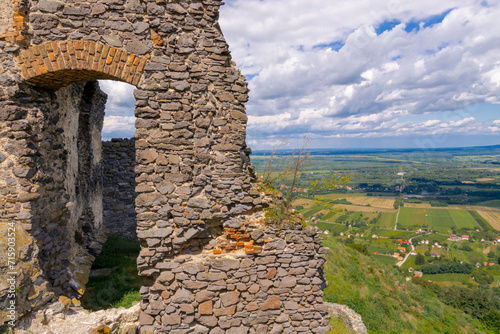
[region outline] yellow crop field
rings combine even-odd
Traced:
[[[475,180],[479,182],[485,182],[492,181],[496,180],[493,178],[479,178]]]
[[[472,210],[476,210],[493,228],[500,231],[500,209],[498,208],[483,207],[477,206],[467,206],[467,209]]]
[[[359,205],[361,206],[370,204],[369,205],[376,208],[382,208],[389,209],[393,208],[394,203],[394,199],[392,198],[377,197],[367,196],[363,194],[329,194],[325,196],[325,198],[331,200],[345,199],[355,205]]]
[[[370,206],[375,208],[394,209],[394,199],[366,196],[360,196],[358,197],[348,197],[345,199],[356,205],[367,205],[369,204]]]

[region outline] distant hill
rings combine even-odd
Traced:
[[[351,148],[347,149],[337,148],[315,148],[309,149],[311,155],[345,155],[368,154],[395,153],[431,152],[443,152],[461,155],[468,154],[480,154],[496,152],[500,152],[500,145],[493,145],[491,146],[459,147],[458,147],[427,149],[414,148],[400,149],[375,148],[369,149],[361,149]],[[271,154],[273,150],[256,150],[251,153],[255,156],[267,156]],[[276,155],[289,155],[297,150],[291,149],[282,149],[274,151]]]

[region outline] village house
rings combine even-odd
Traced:
[[[422,277],[423,275],[424,274],[420,271],[414,271],[414,277]]]

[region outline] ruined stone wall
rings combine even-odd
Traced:
[[[2,232],[6,232],[5,226],[16,221],[17,251],[14,268],[10,268],[4,259],[1,263],[1,272],[17,272],[17,283],[19,292],[17,309],[19,313],[47,302],[54,295],[82,289],[87,282],[89,267],[105,241],[102,228],[102,195],[100,153],[100,134],[106,97],[99,89],[95,81],[63,88],[52,94],[45,91],[25,87],[16,92],[30,102],[30,108],[5,104],[7,109],[11,107],[23,117],[3,122],[0,143],[2,159],[0,165],[2,197],[0,203],[0,211],[2,215]],[[0,302],[4,307],[8,301],[5,293],[0,295]],[[0,285],[0,291],[4,292],[8,287],[3,279]],[[1,248],[0,252],[6,260],[5,248]]]
[[[110,233],[123,236],[130,239],[137,239],[136,231],[137,223],[135,208],[135,199],[137,195],[135,189],[136,185],[135,178],[135,139],[114,139],[102,142],[103,148],[103,223]]]
[[[155,315],[151,310],[153,302],[168,300],[185,289],[171,264],[187,262],[185,255],[237,257],[240,253],[256,264],[257,276],[265,272],[258,260],[267,240],[247,235],[264,227],[246,224],[243,217],[261,209],[263,205],[245,139],[247,118],[244,105],[248,98],[247,82],[235,67],[217,21],[221,0],[160,0],[50,1],[46,0],[27,2],[15,0],[12,7],[6,6],[8,23],[0,37],[0,180],[2,187],[0,202],[0,218],[3,225],[14,222],[26,240],[19,242],[17,263],[26,269],[19,279],[28,306],[17,309],[21,313],[48,300],[51,292],[81,291],[87,274],[80,264],[89,262],[101,242],[102,210],[100,204],[100,147],[94,139],[100,130],[99,110],[101,95],[93,84],[70,85],[96,79],[111,79],[135,84],[136,154],[135,178],[137,233],[142,248],[138,261],[139,274],[147,277],[147,284],[142,291],[143,318],[154,317],[153,325],[160,332],[194,328],[202,323],[187,315],[192,310],[175,311],[181,318],[180,323],[171,323],[169,305]],[[296,331],[312,328],[311,319],[300,320],[290,318],[290,325]],[[319,317],[316,304],[306,299],[295,300],[314,316]],[[228,271],[227,286],[217,293],[230,293],[239,273]],[[266,312],[259,305],[268,298],[257,293],[249,298],[260,307],[253,313]],[[158,279],[175,274],[177,284],[157,285]],[[231,316],[242,318],[243,313],[216,316],[218,328]],[[280,296],[280,307],[298,296],[284,294]],[[305,284],[317,293],[319,287],[317,279]],[[209,276],[218,269],[207,261],[206,270]],[[265,290],[276,296],[281,283],[275,278],[276,290]],[[213,306],[214,311],[226,305],[217,303],[216,293]],[[320,269],[313,266],[314,276],[320,280]],[[290,250],[299,242],[285,240]],[[317,260],[312,249],[308,254],[309,260]],[[78,122],[72,116],[79,111]],[[297,276],[297,282],[306,278]]]
[[[160,271],[152,285],[141,288],[141,305],[144,311],[139,319],[144,333],[172,333],[190,328],[200,333],[284,333],[324,333],[329,330],[326,306],[322,302],[324,282],[322,268],[325,261],[322,255],[330,250],[321,246],[321,239],[315,229],[310,228],[304,232],[301,226],[289,226],[285,229],[270,228],[258,221],[241,221],[240,228],[226,228],[224,234],[213,243],[214,251],[200,254],[182,255],[163,262],[158,267]]]

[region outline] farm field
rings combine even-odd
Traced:
[[[396,212],[384,212],[383,214],[382,212],[381,218],[377,223],[377,227],[384,228],[393,228],[395,224],[396,218]]]
[[[402,207],[400,211],[398,222],[398,227],[412,227],[429,228],[438,230],[444,233],[450,233],[453,227],[457,229],[466,228],[473,229],[481,227],[471,215],[465,210],[461,210],[447,209],[449,210],[436,209],[410,208]]]
[[[333,204],[332,208],[340,209],[353,212],[361,212],[374,213],[383,212],[394,213],[398,211],[392,207],[394,200],[390,200],[392,205],[388,206],[385,199],[373,198],[376,200],[381,200],[380,202],[372,201],[374,203],[380,203],[381,207],[373,205],[369,206],[363,206],[369,203],[372,198],[364,196],[330,196],[328,195],[324,197],[331,200],[340,199],[345,199],[353,204],[356,201],[359,205],[341,204]],[[328,213],[322,210],[327,210],[327,209],[316,204],[313,199],[300,198],[293,202],[293,207],[303,206],[301,213],[307,218],[311,217],[312,215],[320,213],[326,214]]]
[[[394,197],[386,198],[369,196],[365,196],[362,194],[357,194],[353,195],[347,194],[330,194],[325,196],[326,199],[339,199],[344,198],[355,205],[364,206],[370,205],[368,206],[379,208],[394,209]]]
[[[498,231],[500,231],[500,208],[496,208],[479,206],[467,206],[468,209],[477,211],[479,215],[485,219],[492,227]]]
[[[405,207],[401,207],[398,219],[398,228],[415,230],[419,228],[429,228],[444,233],[451,234],[453,229],[479,229],[483,228],[482,224],[479,220],[485,221],[494,229],[500,231],[500,208],[476,206],[460,206],[456,205],[445,207],[433,207],[428,203],[405,203]],[[397,210],[393,208],[393,199],[373,197],[362,194],[329,194],[324,197],[330,200],[341,200],[343,199],[354,204],[334,204],[330,207],[326,207],[316,204],[313,199],[303,198],[299,198],[292,203],[294,207],[302,207],[301,212],[307,220],[314,216],[319,216],[321,221],[329,220],[333,221],[340,216],[339,212],[362,213],[367,217],[371,219],[377,214],[382,214],[376,222],[376,228],[393,228],[395,224]],[[481,218],[474,216],[478,214]]]

